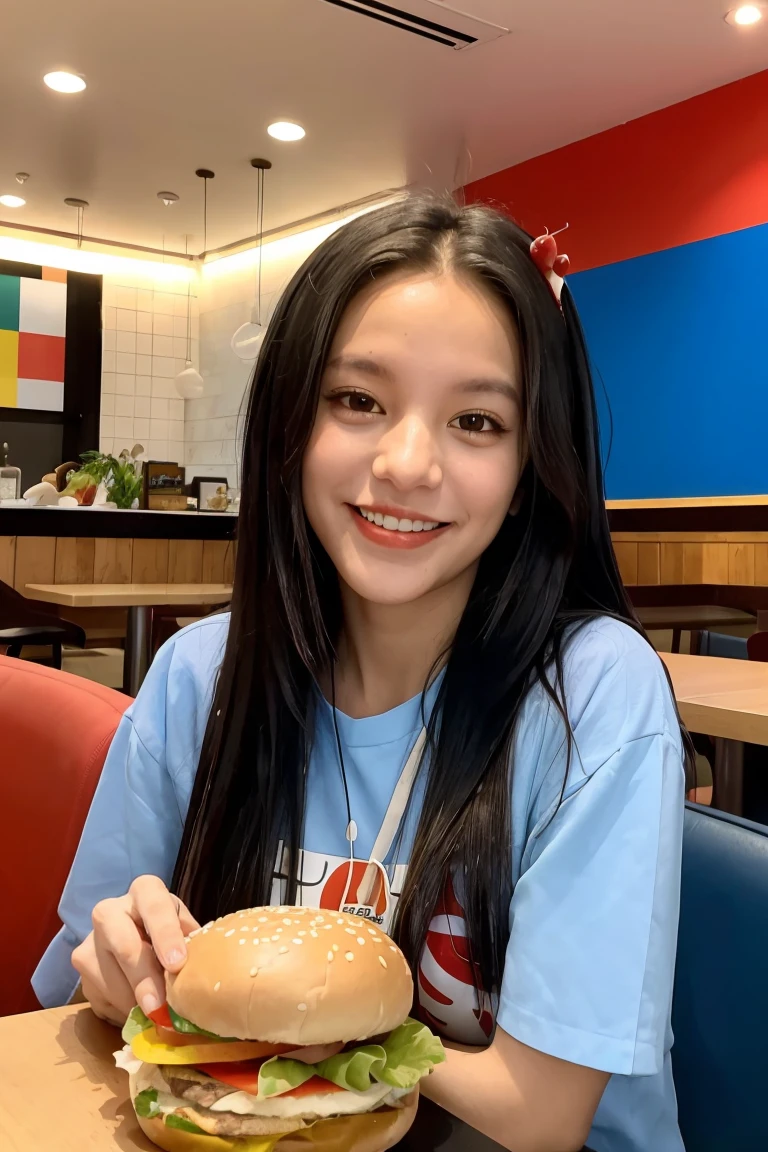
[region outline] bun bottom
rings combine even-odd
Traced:
[[[403,1099],[401,1107],[384,1109],[371,1113],[320,1120],[309,1128],[279,1137],[260,1137],[234,1138],[194,1134],[167,1127],[161,1118],[145,1118],[137,1116],[138,1123],[149,1140],[167,1152],[246,1152],[303,1152],[386,1152],[404,1137],[414,1122],[418,1106],[419,1093],[417,1088]]]

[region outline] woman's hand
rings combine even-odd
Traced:
[[[157,876],[141,876],[133,882],[126,896],[101,901],[93,910],[93,931],[72,953],[72,964],[80,974],[83,994],[98,1017],[120,1026],[137,1003],[147,1015],[165,1002],[165,971],[177,973],[186,961],[185,935],[200,926],[177,896],[172,895]]]

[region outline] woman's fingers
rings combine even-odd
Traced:
[[[165,1002],[165,971],[178,972],[186,960],[185,935],[199,927],[196,920],[178,898],[169,893],[164,883],[158,877],[144,876],[134,881],[126,897],[101,901],[93,911],[94,932],[73,952],[73,964],[81,974],[83,991],[97,1014],[115,1023],[122,1023],[137,1002],[148,1016]]]
[[[150,876],[139,877],[131,886],[130,895],[133,899],[135,912],[142,923],[160,962],[167,971],[174,973],[180,970],[186,960],[185,932],[199,926],[177,897],[172,896],[159,878]]]
[[[94,992],[97,998],[96,1010],[99,1014],[123,1024],[137,1002],[129,976],[123,971],[119,962],[106,945],[94,936],[94,948],[98,977],[94,982]],[[94,1002],[89,995],[89,1000],[93,1006]],[[103,1000],[98,1002],[100,992]],[[84,978],[84,991],[86,991],[86,982]]]
[[[100,1017],[121,1026],[135,1003],[132,989],[116,961],[108,954],[103,954],[96,940],[95,933],[91,933],[72,953],[72,964],[81,976],[81,988],[83,997]]]
[[[147,1015],[157,1009],[165,1000],[165,984],[163,968],[149,941],[142,936],[126,905],[120,912],[110,914],[102,925],[98,908],[94,913],[97,958],[106,982],[111,992],[112,961],[116,964],[122,977],[130,989],[131,1003],[128,1011],[137,1003]]]

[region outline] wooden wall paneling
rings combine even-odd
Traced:
[[[225,572],[227,565],[227,553],[232,547],[231,543],[226,541],[203,541],[202,568],[202,583],[221,583],[228,582]]]
[[[168,583],[169,554],[169,540],[161,540],[133,539],[131,574],[131,583]]]
[[[237,551],[237,541],[228,541],[224,567],[224,581],[227,583],[233,583],[234,579]]]
[[[682,544],[683,554],[683,584],[703,584],[703,550],[704,546],[702,542],[691,542]]]
[[[703,557],[703,583],[707,584],[726,585],[728,581],[728,544],[723,542],[711,543],[705,541],[702,545]]]
[[[614,550],[623,582],[627,585],[636,585],[638,581],[638,544],[631,542],[619,542],[614,544]]]
[[[129,539],[100,538],[95,540],[94,573],[93,582],[99,584],[122,584],[131,583],[134,541]]]
[[[755,543],[730,543],[728,547],[728,583],[733,585],[750,586],[755,585]]]
[[[684,583],[684,543],[661,542],[660,547],[660,581],[661,585]]]
[[[56,538],[55,576],[53,581],[58,584],[90,584],[94,582],[94,568],[95,538],[81,538]]]
[[[768,544],[764,543],[755,544],[755,584],[759,586],[768,586]]]
[[[203,583],[203,540],[170,540],[168,579],[168,584],[197,583]]]
[[[16,537],[12,536],[4,537],[0,536],[0,581],[12,587],[14,586],[15,557],[16,557]]]
[[[15,589],[23,594],[27,583],[50,584],[55,582],[56,537],[34,537],[17,537],[14,582]]]
[[[660,543],[650,543],[640,541],[638,545],[638,584],[656,586],[660,584]]]

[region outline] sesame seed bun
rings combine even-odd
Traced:
[[[283,907],[257,908],[225,916],[190,935],[187,962],[178,974],[166,976],[168,1003],[178,1014],[203,1029],[224,1037],[301,1045],[359,1041],[391,1031],[405,1021],[412,1006],[413,980],[402,951],[374,924],[358,916],[322,909]]]

